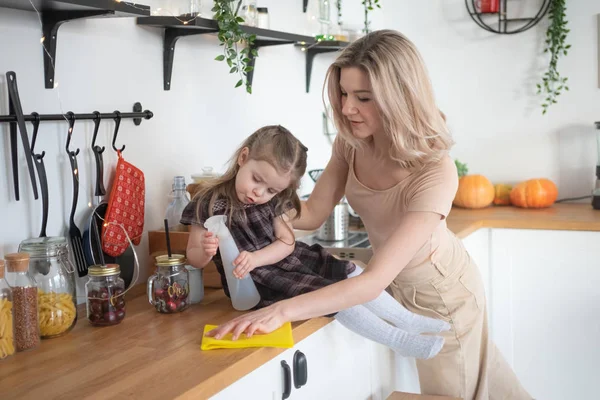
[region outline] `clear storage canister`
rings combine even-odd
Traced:
[[[69,259],[68,241],[63,237],[42,237],[25,240],[20,244],[19,251],[29,254],[30,259],[29,266],[29,272],[38,287],[38,310],[41,338],[49,338],[62,336],[73,328],[77,320],[76,311],[76,300],[75,269]]]

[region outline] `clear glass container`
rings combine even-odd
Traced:
[[[68,241],[63,237],[43,237],[24,240],[19,246],[19,252],[28,253],[30,258],[29,272],[38,287],[38,314],[41,338],[50,338],[62,336],[67,333],[75,326],[77,320],[76,303],[75,268],[69,259]]]
[[[201,0],[186,0],[187,4],[187,9],[185,13],[187,15],[193,17],[199,16],[201,14],[202,4]]]
[[[164,255],[155,257],[157,269],[155,273],[149,277],[147,285],[147,292],[149,303],[155,307],[158,312],[163,313],[174,313],[183,311],[188,308],[190,303],[188,299],[189,293],[189,274],[186,268],[186,260],[185,256],[177,254],[172,254],[172,256]]]
[[[257,27],[264,29],[270,29],[270,20],[269,16],[268,9],[267,7],[257,7]]]
[[[190,265],[186,265],[186,269],[188,270],[189,280],[189,304],[196,304],[202,301],[204,297],[203,272],[203,268],[195,268]]]
[[[29,263],[30,259],[28,253],[12,253],[5,256],[6,264],[6,277],[7,283],[12,287],[13,305],[14,330],[15,346],[17,351],[24,351],[33,349],[39,346],[40,342],[40,338],[38,318],[38,289],[34,281],[29,272]]]
[[[13,303],[12,292],[10,287],[4,278],[5,274],[5,264],[3,260],[0,260],[0,361],[14,354],[15,350],[14,334],[13,311]]]
[[[120,268],[118,264],[109,264],[105,265],[95,265],[88,268],[88,281],[85,286],[86,290],[86,299],[87,319],[92,325],[99,326],[109,326],[118,324],[125,318],[126,312],[126,304],[124,295],[125,289],[124,281],[119,276],[120,272]]]
[[[166,217],[169,226],[169,230],[178,231],[187,231],[187,227],[181,224],[180,222],[182,214],[189,201],[188,195],[186,189],[185,177],[181,176],[175,176],[172,188],[172,199],[166,210]]]
[[[242,9],[241,16],[244,20],[244,25],[249,26],[255,27],[258,25],[257,4],[256,0],[244,0],[244,4]]]

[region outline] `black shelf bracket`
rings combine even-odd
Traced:
[[[305,13],[307,12],[308,0],[303,0],[303,12]]]
[[[250,51],[248,57],[251,61],[247,64],[253,68],[247,74],[247,82],[252,85],[255,66],[256,58],[252,53],[252,50],[257,50],[261,47],[290,44],[296,43],[293,41],[269,40],[260,40],[258,39],[254,41],[254,44],[250,47]]]
[[[41,12],[43,35],[43,57],[44,65],[45,89],[51,89],[55,87],[55,82],[54,78],[55,74],[56,54],[59,27],[64,23],[72,20],[100,16],[110,14],[114,14],[114,11],[106,10],[66,11],[55,10]]]
[[[170,90],[171,86],[171,82],[176,42],[180,37],[218,32],[218,30],[201,30],[181,28],[165,28],[164,33],[163,67],[163,87],[165,91]]]
[[[326,53],[336,52],[341,50],[347,46],[349,42],[333,41],[323,41],[315,44],[297,43],[296,46],[298,47],[302,47],[304,52],[306,53],[306,93],[309,93],[311,80],[312,70],[314,59],[316,55]]]

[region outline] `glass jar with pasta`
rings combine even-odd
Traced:
[[[73,328],[77,320],[76,305],[75,269],[69,258],[68,241],[63,237],[42,237],[25,240],[19,245],[19,251],[30,254],[29,272],[36,282],[38,289],[38,311],[40,334],[42,338],[50,338],[62,336]]]
[[[3,260],[0,260],[0,361],[15,353],[14,333],[13,312],[13,301],[11,289],[4,278],[5,274],[5,264]]]
[[[96,265],[89,267],[88,272],[89,279],[86,285],[86,296],[87,318],[92,325],[99,326],[106,326],[115,325],[121,322],[125,317],[125,300],[124,296],[125,288],[124,280],[119,277],[120,273],[120,266],[117,264],[109,264],[105,265]]]

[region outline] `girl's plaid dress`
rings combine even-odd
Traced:
[[[340,260],[332,256],[321,246],[317,244],[310,246],[302,242],[295,241],[295,250],[284,259],[274,264],[259,267],[250,272],[252,278],[262,299],[255,308],[262,308],[278,301],[316,290],[347,278],[348,274],[354,271],[355,266],[352,262]],[[275,213],[274,200],[264,204],[244,206],[247,222],[233,221],[229,229],[240,251],[254,252],[267,246],[277,240],[274,230],[274,219],[280,217]],[[208,204],[204,204],[202,208],[202,218],[198,220],[196,211],[197,203],[193,201],[187,205],[182,215],[181,224],[196,224],[202,226],[208,217]],[[222,262],[218,251],[213,260],[221,276],[221,281],[226,295],[230,297]],[[213,208],[213,215],[227,214],[227,202],[223,200],[217,200]]]

